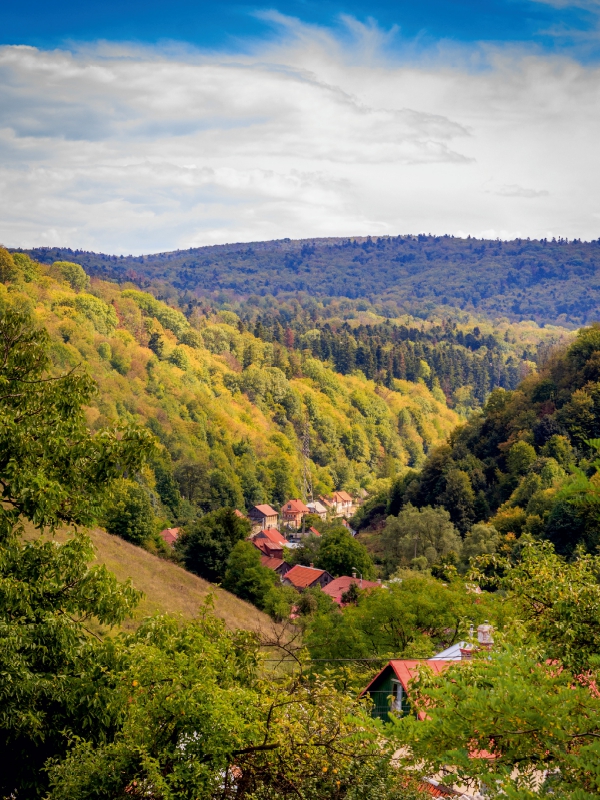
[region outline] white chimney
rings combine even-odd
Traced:
[[[486,649],[491,649],[494,643],[493,636],[493,629],[491,625],[486,621],[478,626],[477,631],[477,635],[479,646]]]

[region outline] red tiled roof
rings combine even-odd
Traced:
[[[254,506],[250,513],[255,510],[259,512],[260,515],[268,517],[277,516],[277,512],[268,505],[266,504],[263,504]]]
[[[286,574],[285,579],[290,581],[295,588],[307,588],[317,581],[325,572],[324,570],[298,565],[296,565]]]
[[[264,554],[261,558],[261,565],[270,569],[274,571],[286,563],[285,560],[278,558],[270,557]]]
[[[173,546],[177,540],[179,536],[179,528],[169,528],[160,532],[160,536],[166,544]]]
[[[283,557],[283,549],[281,545],[270,541],[266,539],[255,539],[253,542],[254,546],[267,556],[274,557]]]
[[[334,493],[333,497],[344,502],[349,503],[347,502],[352,503],[352,498],[347,492],[343,491],[338,491]]]
[[[380,586],[377,582],[369,581],[347,576],[342,576],[334,580],[325,587],[324,586],[323,591],[333,598],[336,603],[341,604],[341,596],[349,590],[350,586],[354,583],[360,589],[376,588]]]
[[[364,694],[389,666],[391,666],[396,676],[402,685],[407,692],[409,683],[416,674],[417,668],[424,663],[431,667],[434,673],[439,674],[445,670],[449,665],[458,663],[455,661],[438,659],[429,659],[425,661],[407,659],[399,660],[393,659],[375,676],[361,694]]]
[[[312,525],[308,530],[308,532],[316,536],[320,537],[321,535],[319,531],[315,528]]]
[[[236,508],[234,511],[234,514],[239,518],[245,519],[246,518],[244,514]]]
[[[277,529],[273,528],[271,529],[264,529],[258,532],[253,538],[266,538],[272,542],[283,546],[287,544],[287,540]]]
[[[286,512],[295,513],[309,513],[309,510],[305,504],[301,500],[297,499],[293,499],[286,502],[282,508],[282,511]]]

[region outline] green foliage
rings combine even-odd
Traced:
[[[513,559],[490,555],[479,558],[472,578],[489,580],[492,572],[522,626],[513,624],[499,639],[493,649],[476,654],[472,661],[453,665],[439,677],[424,668],[411,684],[411,700],[416,710],[426,710],[421,721],[409,716],[396,721],[396,729],[407,746],[402,763],[430,774],[449,767],[454,781],[485,784],[487,796],[516,798],[555,797],[586,800],[596,797],[600,788],[600,751],[598,747],[600,704],[597,690],[600,637],[600,557],[580,554],[570,563],[556,555],[549,543],[523,542]]]
[[[491,607],[478,604],[473,594],[469,594],[459,581],[446,585],[424,573],[405,571],[400,579],[391,581],[384,587],[361,592],[356,605],[348,605],[341,612],[335,607],[311,617],[305,629],[305,641],[313,658],[362,658],[380,656],[397,658],[428,657],[457,639],[465,620],[482,621],[485,615],[491,616]]]
[[[0,246],[0,282],[5,283],[14,281],[18,276],[18,269],[12,255],[4,248]]]
[[[578,679],[567,669],[545,662],[539,648],[517,644],[506,646],[490,655],[450,667],[440,678],[423,669],[411,686],[411,698],[417,709],[427,709],[422,721],[409,716],[396,720],[397,733],[409,746],[410,756],[400,758],[400,766],[418,767],[425,774],[435,774],[450,767],[453,781],[484,786],[488,797],[527,800],[543,797],[559,797],[572,800],[592,800],[600,790],[600,750],[596,741],[600,733],[600,702],[588,679]]]
[[[138,483],[131,480],[122,479],[113,485],[110,502],[107,506],[102,522],[107,531],[135,544],[140,545],[153,538],[156,533],[156,524],[154,512],[147,491]]]
[[[389,517],[381,536],[384,550],[384,557],[387,570],[391,572],[400,565],[407,566],[415,559],[424,557],[430,566],[438,562],[440,558],[452,552],[459,556],[462,549],[461,539],[450,519],[450,514],[443,508],[426,507],[419,509],[408,503],[396,517]]]
[[[537,455],[533,446],[524,441],[518,441],[510,449],[507,459],[507,466],[509,471],[512,475],[519,476],[525,475],[536,460]]]
[[[169,619],[152,620],[125,641],[124,661],[106,677],[115,685],[112,701],[119,723],[113,735],[102,742],[78,741],[66,759],[50,768],[50,800],[82,800],[149,795],[176,800],[230,798],[241,800],[268,800],[289,795],[291,789],[306,800],[334,797],[344,800],[391,800],[400,796],[408,800],[419,796],[411,781],[390,765],[393,747],[370,718],[363,704],[328,681],[315,676],[288,678],[273,674],[266,681],[259,677],[259,642],[248,634],[227,632],[221,622],[206,614],[199,622],[181,627]]]
[[[462,556],[465,561],[469,561],[472,558],[482,555],[496,553],[500,542],[500,537],[498,532],[493,526],[481,523],[478,523],[471,528],[465,536],[462,548]]]
[[[25,543],[20,526],[25,519],[40,528],[52,531],[61,524],[93,524],[110,494],[111,483],[127,469],[137,469],[152,447],[151,437],[133,426],[91,434],[86,426],[82,406],[94,395],[95,386],[88,376],[72,372],[64,376],[52,376],[47,332],[37,327],[27,309],[2,303],[0,310],[0,346],[2,357],[0,372],[0,482],[4,494],[0,519],[0,696],[2,700],[0,735],[3,757],[0,785],[1,796],[40,797],[48,784],[44,768],[47,759],[62,757],[75,737],[87,736],[90,741],[106,736],[114,722],[102,678],[103,667],[114,661],[113,648],[103,646],[87,627],[119,624],[134,606],[139,596],[129,585],[121,586],[104,567],[87,567],[94,554],[88,539],[79,533],[62,544],[41,539]]]
[[[66,261],[55,261],[52,265],[51,272],[67,282],[75,291],[89,290],[90,286],[90,279],[80,264]]]
[[[187,332],[190,327],[188,321],[182,313],[158,301],[150,294],[134,290],[125,290],[122,296],[130,298],[136,303],[145,314],[158,320],[164,328],[173,332],[178,336]]]
[[[229,555],[223,582],[223,587],[232,592],[242,599],[249,601],[261,609],[265,608],[266,598],[270,591],[274,587],[278,577],[275,572],[261,565],[261,552],[249,542],[241,541],[234,546]]]
[[[0,536],[8,535],[21,516],[31,520],[37,527],[55,529],[60,523],[89,525],[99,517],[106,498],[105,489],[110,481],[122,474],[123,469],[139,466],[152,447],[152,438],[149,433],[131,425],[105,430],[93,435],[88,431],[82,405],[89,403],[96,393],[95,383],[84,373],[77,370],[55,378],[50,373],[49,338],[47,332],[37,327],[28,311],[3,304],[0,308],[0,349],[2,356],[0,372],[0,475],[3,502],[0,511]]]
[[[205,515],[189,525],[177,542],[177,548],[189,570],[210,581],[217,582],[224,578],[228,559],[235,545],[248,537],[251,529],[248,520],[240,518],[235,514],[233,508],[222,508]]]
[[[518,615],[544,644],[548,658],[556,659],[578,673],[593,664],[600,650],[600,556],[579,553],[573,561],[568,562],[556,554],[549,542],[538,543],[524,542],[520,550],[518,560],[513,564],[505,557],[498,555],[483,556],[476,560],[473,576],[476,580],[492,569],[498,576],[497,585],[509,592]]]
[[[327,531],[320,539],[314,562],[316,567],[327,571],[336,578],[342,575],[351,575],[354,570],[366,579],[371,579],[374,575],[373,563],[365,546],[355,539],[345,527],[339,526]]]

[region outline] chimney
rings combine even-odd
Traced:
[[[480,647],[488,650],[492,648],[494,642],[493,637],[493,628],[486,620],[484,624],[479,625],[477,629],[477,634],[478,642]]]
[[[352,572],[352,576],[355,580],[357,576],[357,573],[355,569],[353,569]]]
[[[474,648],[473,644],[466,643],[465,645],[460,647],[461,660],[471,660]]]
[[[310,568],[314,568],[314,563],[311,562],[310,564]]]
[[[382,579],[380,578],[378,579],[377,580],[377,584],[380,585],[382,584]]]

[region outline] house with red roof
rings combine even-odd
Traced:
[[[160,532],[160,536],[162,539],[168,546],[173,547],[175,543],[179,537],[179,528],[167,528]]]
[[[276,528],[262,530],[250,536],[250,540],[255,547],[260,550],[263,555],[279,559],[283,559],[283,548],[287,545],[287,541]]]
[[[263,555],[261,558],[261,565],[274,571],[281,579],[290,571],[291,567],[286,561],[280,558]]]
[[[282,545],[272,542],[267,539],[253,539],[252,543],[263,555],[274,558],[283,559],[283,549]]]
[[[308,508],[300,499],[293,499],[286,502],[281,508],[282,523],[288,527],[297,530],[301,528],[303,515],[310,513]]]
[[[333,516],[340,517],[344,516],[349,517],[354,514],[354,506],[352,497],[346,492],[341,490],[335,492],[329,496],[322,496],[319,498],[321,502]]]
[[[405,715],[410,710],[408,700],[409,682],[416,676],[418,667],[424,663],[431,667],[435,674],[441,674],[454,660],[439,659],[434,657],[425,661],[406,659],[393,659],[379,672],[362,692],[361,696],[368,694],[373,702],[372,716],[387,721],[390,711]]]
[[[278,513],[267,504],[261,504],[252,507],[249,512],[248,516],[252,525],[253,530],[277,528],[278,524]]]
[[[342,601],[342,596],[347,593],[353,584],[360,590],[380,588],[382,583],[364,580],[355,576],[351,577],[347,576],[342,576],[335,579],[324,587],[323,591],[331,597],[340,607],[344,605]]]
[[[313,566],[308,567],[296,565],[287,572],[282,581],[286,585],[290,585],[299,591],[309,588],[319,586],[323,588],[335,579],[327,571],[314,568]]]

